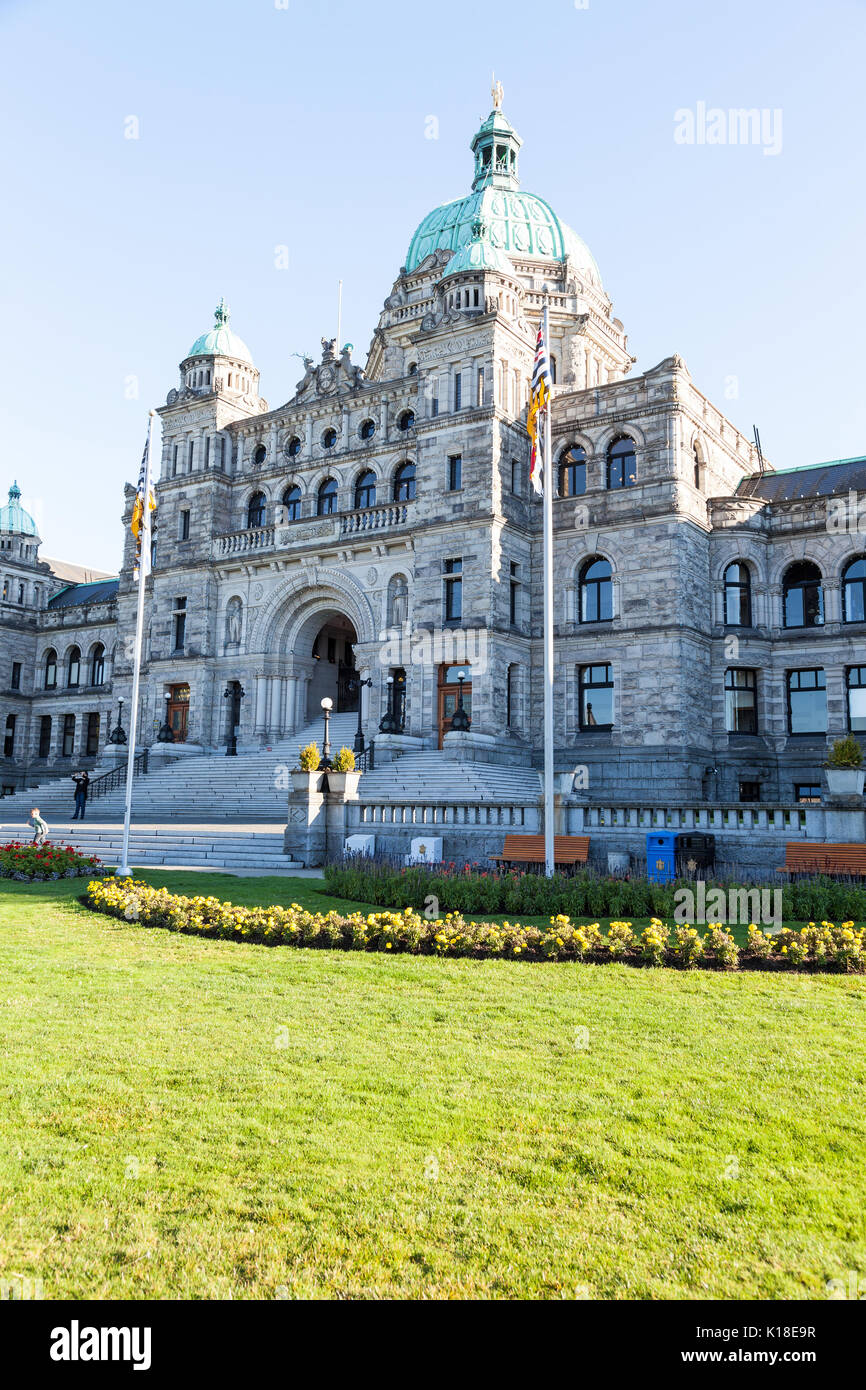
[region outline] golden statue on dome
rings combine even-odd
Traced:
[[[492,84],[491,93],[493,101],[493,106],[494,110],[500,110],[502,106],[504,91],[501,81],[496,81],[495,76],[495,72],[492,75]]]

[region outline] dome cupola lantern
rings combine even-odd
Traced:
[[[494,80],[492,89],[493,107],[488,117],[474,136],[471,146],[475,157],[475,175],[472,187],[474,191],[489,187],[515,191],[519,189],[518,156],[522,141],[501,110],[503,91],[502,84]]]

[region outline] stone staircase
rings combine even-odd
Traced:
[[[505,765],[467,760],[436,749],[407,754],[392,762],[377,767],[362,777],[361,793],[365,801],[380,803],[392,802],[502,804],[532,805],[542,793],[540,772],[529,767]]]
[[[314,741],[322,748],[322,719],[264,749],[229,758],[219,753],[185,758],[137,777],[133,785],[132,823],[241,821],[285,824],[288,795],[285,775],[280,770],[297,766],[298,747]],[[37,806],[50,827],[71,822],[74,805],[74,785],[68,778],[46,782],[0,801],[0,821],[23,824],[28,818],[32,807]],[[125,798],[123,786],[88,801],[86,824],[93,822],[122,823]],[[357,714],[336,714],[330,719],[332,755],[343,745],[351,748],[357,725]]]
[[[283,851],[283,826],[206,824],[181,826],[134,824],[130,832],[129,861],[131,868],[180,867],[227,872],[245,871],[273,875],[296,873],[303,867]],[[96,856],[108,865],[118,865],[122,844],[122,824],[68,822],[50,824],[50,839],[55,843],[71,844],[82,853]],[[32,828],[7,824],[3,826],[3,837],[30,840]]]

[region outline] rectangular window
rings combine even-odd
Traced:
[[[94,757],[98,754],[99,744],[100,716],[99,712],[90,712],[87,717],[86,740],[85,752],[87,757]]]
[[[739,802],[760,802],[760,783],[753,781],[739,781]]]
[[[431,416],[434,418],[438,416],[439,410],[439,400],[438,395],[432,396],[431,405]]]
[[[8,758],[12,757],[14,753],[15,732],[16,724],[16,715],[10,713],[7,717],[6,724],[4,742],[4,756]]]
[[[19,582],[18,589],[18,603],[23,605],[24,601],[24,584]]]
[[[190,530],[190,509],[181,509],[179,516],[179,540],[184,541],[189,540]]]
[[[462,489],[462,455],[449,456],[448,463],[448,491],[457,491]]]
[[[183,651],[185,641],[186,609],[187,601],[185,597],[179,597],[174,600],[174,651]]]
[[[827,732],[827,707],[824,669],[816,669],[788,671],[788,725],[790,734],[821,734]]]
[[[456,371],[454,379],[454,410],[459,411],[462,406],[462,372]]]
[[[796,802],[803,803],[820,804],[822,800],[822,793],[820,784],[811,784],[797,783],[794,788],[794,797]]]
[[[176,443],[173,449],[172,464],[172,478],[177,477],[178,459],[178,446]]]
[[[195,441],[191,439],[188,445],[188,456],[187,471],[192,473],[194,464],[194,451]]]
[[[612,667],[608,664],[584,666],[579,668],[579,722],[581,731],[607,731],[613,728],[613,688]]]
[[[509,598],[510,606],[510,624],[515,627],[518,623],[519,611],[519,592],[520,588],[519,569],[519,565],[515,562],[510,562],[510,594]]]
[[[75,724],[75,715],[71,714],[64,715],[63,725],[62,746],[62,757],[72,757],[74,752]]]
[[[205,450],[204,465],[205,469],[209,469],[210,464],[211,442],[211,438],[209,435],[205,437]],[[208,380],[210,377],[210,373],[208,373]]]
[[[484,386],[485,378],[484,367],[478,369],[477,376],[477,407],[483,407],[484,403]]]
[[[462,559],[448,559],[443,562],[443,571],[445,576],[444,589],[444,604],[445,622],[459,622],[462,618]]]
[[[11,677],[11,688],[14,690],[19,690],[21,686],[22,663],[13,661]]]
[[[42,716],[40,719],[39,734],[38,755],[41,758],[46,758],[50,755],[51,743],[52,720],[50,716]]]
[[[517,460],[512,459],[511,464],[511,490],[512,494],[519,496],[523,495],[523,468],[521,463]]]
[[[757,675],[755,670],[746,668],[729,668],[726,673],[725,682],[725,706],[726,732],[738,734],[757,734],[757,700],[756,695]]]
[[[866,666],[848,668],[847,675],[848,712],[849,731],[854,732],[866,732]]]

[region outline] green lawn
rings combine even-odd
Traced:
[[[0,1255],[1,1273],[43,1278],[45,1297],[380,1297],[822,1298],[827,1280],[866,1268],[863,1204],[866,978],[652,971],[621,966],[539,965],[262,948],[151,931],[87,912],[75,902],[81,883],[30,885],[0,884],[0,999],[4,1008],[0,1076]],[[321,905],[320,883],[147,872],[149,881],[246,902],[283,899]]]

